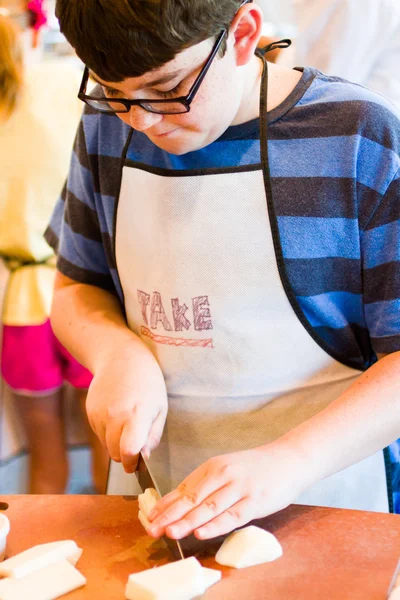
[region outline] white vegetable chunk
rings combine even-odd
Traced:
[[[157,492],[154,488],[147,488],[144,493],[139,495],[138,498],[139,508],[146,517],[151,511],[154,507],[160,498],[159,494]]]
[[[65,559],[74,566],[82,554],[82,551],[73,540],[69,540],[48,543],[35,546],[12,557],[0,563],[0,577],[4,577],[21,578],[33,572],[58,562]]]
[[[389,598],[389,600],[400,600],[400,587],[396,587],[392,592]]]
[[[138,498],[139,511],[138,516],[139,520],[142,525],[146,530],[149,528],[150,524],[147,518],[148,515],[154,507],[160,498],[159,494],[157,492],[154,488],[147,488],[144,493],[139,495]]]
[[[7,536],[10,530],[10,523],[8,519],[4,514],[0,513],[0,562],[4,559],[6,548]]]
[[[0,581],[0,600],[53,600],[78,588],[86,584],[86,578],[65,559],[57,563],[36,571],[20,579],[8,578]]]
[[[206,589],[207,589],[221,580],[222,575],[221,571],[214,569],[204,568],[203,566],[203,578],[206,585]]]
[[[138,573],[129,576],[126,588],[126,598],[129,600],[191,600],[203,594],[209,586],[215,583],[222,576],[218,570],[211,574],[209,573],[210,569],[204,569],[195,557],[189,558]]]
[[[219,564],[237,568],[242,568],[273,561],[282,556],[283,552],[280,544],[273,534],[255,526],[250,526],[243,529],[233,532],[224,542],[216,555],[216,560]]]
[[[144,513],[140,510],[139,509],[138,517],[140,522],[146,531],[150,526],[150,524],[147,518]]]

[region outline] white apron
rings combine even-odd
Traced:
[[[169,402],[169,414],[160,446],[151,456],[151,467],[163,494],[174,488],[195,468],[215,455],[253,448],[274,440],[320,411],[339,396],[361,373],[332,358],[315,342],[298,319],[285,293],[278,270],[268,214],[262,170],[197,172],[169,173],[126,163],[123,170],[116,222],[116,259],[129,326],[153,352],[165,376]],[[319,483],[296,500],[300,503],[388,512],[388,499],[383,451]],[[108,493],[136,493],[133,476],[125,476],[120,465],[112,464]]]

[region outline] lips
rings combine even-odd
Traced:
[[[166,132],[160,133],[151,133],[152,137],[163,138],[161,137],[166,137],[178,129],[180,128],[175,128]]]

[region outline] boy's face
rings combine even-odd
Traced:
[[[244,79],[243,68],[239,68],[236,63],[236,57],[232,39],[227,40],[228,47],[224,57],[216,56],[191,105],[190,112],[176,115],[160,115],[148,112],[139,106],[133,106],[129,113],[118,113],[118,117],[135,129],[144,133],[156,145],[167,152],[178,155],[197,150],[208,145],[217,139],[230,125],[241,122],[241,105],[243,101]],[[119,83],[106,82],[95,76],[96,80],[102,84],[106,96],[123,97],[129,99],[159,99],[170,97],[185,96],[209,57],[212,46],[212,40],[207,40],[183,51],[163,67],[139,77],[128,78]]]

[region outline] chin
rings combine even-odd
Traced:
[[[151,141],[157,146],[168,153],[179,156],[202,149],[211,143],[208,139],[202,136],[196,136],[196,134],[192,134],[186,139],[164,139],[166,140],[152,138]]]

